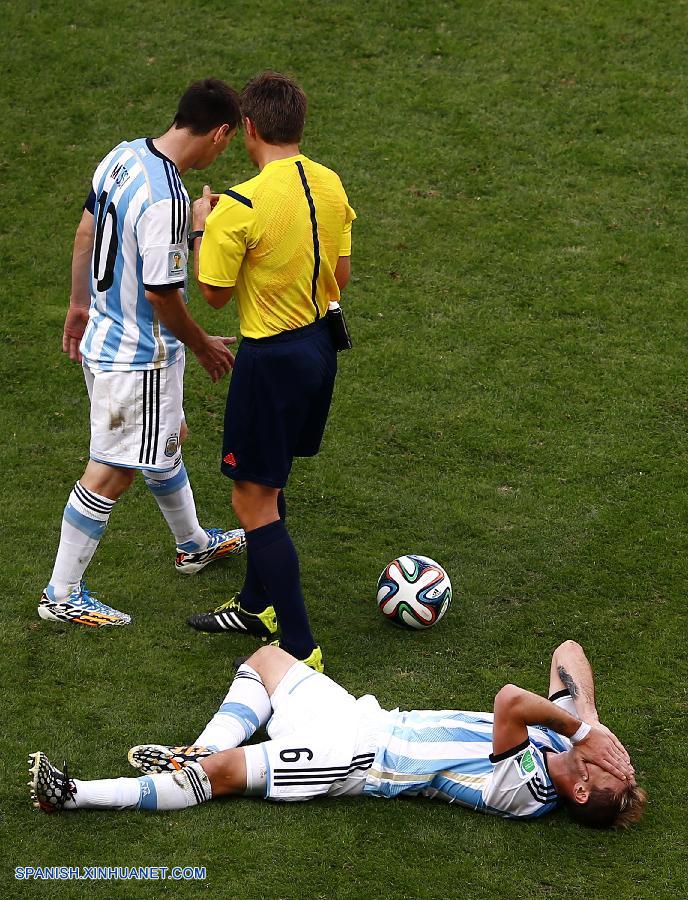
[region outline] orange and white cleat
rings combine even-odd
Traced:
[[[208,546],[200,550],[186,550],[183,545],[177,547],[177,553],[175,564],[177,571],[183,574],[194,574],[216,560],[229,555],[238,555],[244,552],[246,548],[245,532],[242,528],[225,531],[218,529],[206,529],[209,539]]]

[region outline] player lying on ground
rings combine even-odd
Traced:
[[[72,263],[72,291],[63,333],[63,349],[73,361],[82,363],[91,406],[90,458],[65,507],[58,550],[51,578],[37,608],[41,618],[94,627],[129,624],[131,617],[96,600],[86,589],[82,578],[104,532],[115,503],[131,485],[139,469],[173,534],[177,548],[176,568],[191,575],[216,558],[245,549],[244,530],[202,529],[180,450],[187,430],[182,409],[185,344],[215,382],[229,371],[234,361],[226,338],[208,335],[186,311],[185,290],[188,249],[189,199],[180,177],[189,169],[206,169],[227,147],[241,121],[237,95],[227,84],[212,78],[191,85],[181,99],[172,125],[162,136],[121,142],[98,164],[76,233]]]
[[[550,670],[550,700],[508,684],[496,694],[493,713],[446,711],[384,711],[371,694],[356,699],[324,674],[315,672],[276,646],[262,647],[241,665],[222,705],[192,747],[136,746],[128,753],[131,764],[147,773],[143,777],[79,781],[56,769],[40,751],[30,757],[34,805],[47,812],[78,809],[181,809],[224,795],[254,795],[273,800],[305,800],[317,797],[367,794],[374,797],[423,796],[457,803],[468,808],[511,818],[536,818],[564,804],[577,821],[596,826],[625,826],[640,819],[647,798],[637,785],[628,754],[615,736],[598,721],[590,666],[579,644],[568,640],[555,651]],[[261,726],[266,726],[270,741],[241,747]]]

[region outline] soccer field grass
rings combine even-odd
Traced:
[[[688,3],[632,0],[549,2],[266,2],[36,2],[3,5],[2,227],[3,547],[0,677],[3,685],[3,742],[0,757],[2,896],[135,896],[260,898],[657,898],[688,894],[686,867],[686,467],[686,178]],[[528,825],[493,819],[439,803],[352,799],[282,807],[250,800],[220,801],[178,813],[88,813],[45,817],[30,808],[26,784],[26,754],[40,748],[79,777],[127,775],[126,751],[135,742],[186,742],[197,735],[227,690],[233,657],[256,646],[238,637],[201,636],[185,626],[185,616],[227,598],[242,582],[244,561],[228,561],[186,580],[174,574],[172,542],[153,500],[140,483],[118,504],[88,575],[89,585],[108,603],[133,615],[133,627],[90,633],[38,620],[35,607],[51,571],[64,503],[88,456],[88,409],[82,374],[60,353],[73,236],[94,166],[118,140],[163,132],[187,83],[211,73],[239,86],[264,67],[294,73],[308,93],[311,109],[302,151],[339,172],[355,209],[353,277],[344,299],[356,349],[341,356],[335,402],[321,456],[296,463],[287,492],[290,528],[301,557],[304,592],[329,673],[354,693],[374,692],[384,707],[485,709],[506,681],[544,693],[551,650],[566,637],[582,642],[596,671],[601,718],[626,742],[650,799],[645,820],[627,833],[600,833],[575,827],[563,813]],[[387,561],[406,551],[431,555],[451,573],[456,598],[444,621],[425,635],[397,631],[382,620],[374,601],[376,579]],[[226,383],[214,387],[194,360],[188,361],[185,406],[191,434],[184,453],[203,525],[230,525],[229,487],[218,466]],[[18,883],[15,866],[206,866],[207,878],[198,882]],[[252,175],[239,139],[207,173],[189,173],[186,185],[197,196],[206,180],[221,190]],[[212,333],[238,333],[235,309],[215,314],[192,288],[191,311]]]

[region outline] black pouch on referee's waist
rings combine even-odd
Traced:
[[[326,317],[331,337],[336,350],[339,352],[352,348],[352,343],[346,323],[343,312],[339,303],[331,300]]]

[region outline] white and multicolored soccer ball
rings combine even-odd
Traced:
[[[379,608],[383,615],[395,624],[411,629],[421,630],[433,626],[444,616],[451,602],[452,590],[450,579],[443,567],[428,557],[417,555],[404,555],[390,562],[378,579],[377,601]]]

